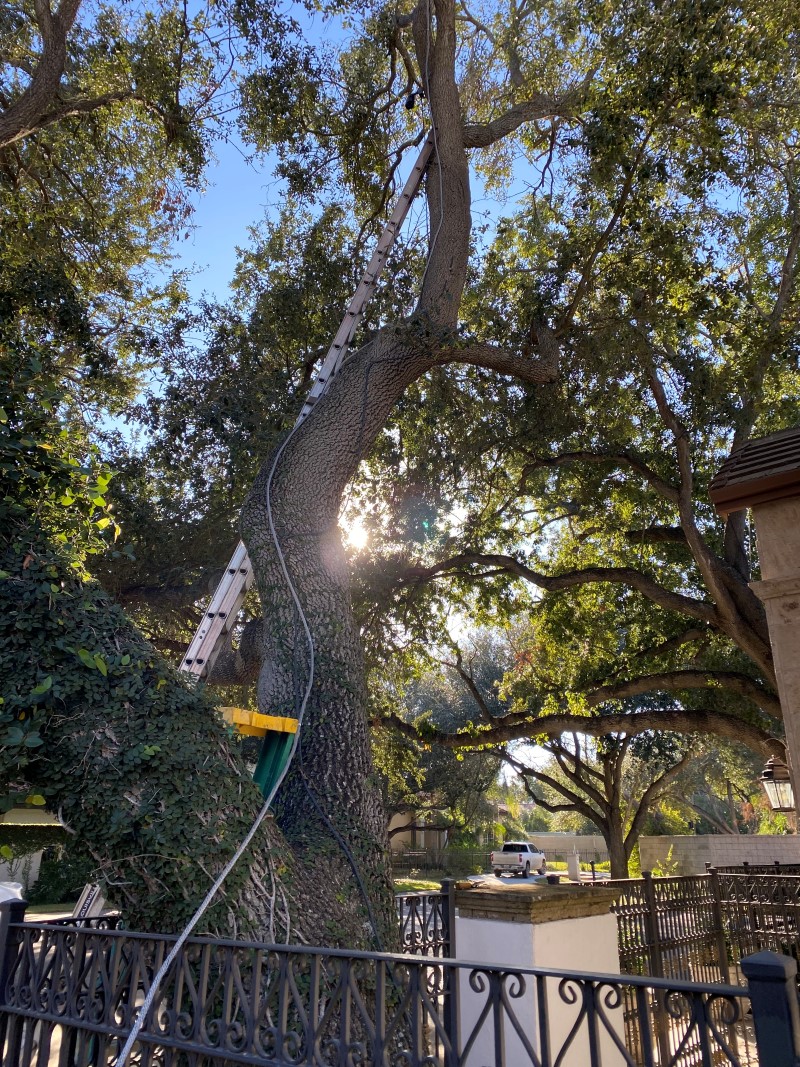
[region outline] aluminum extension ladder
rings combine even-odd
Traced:
[[[393,211],[378,241],[374,252],[330,348],[315,379],[295,425],[304,421],[339,370],[392,247],[420,185],[434,147],[432,131],[427,136]],[[200,677],[208,675],[237,618],[253,580],[252,567],[244,544],[239,542],[179,668]]]

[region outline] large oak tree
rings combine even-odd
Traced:
[[[745,332],[753,358],[733,372],[747,382],[774,383],[795,301],[796,240],[777,224],[787,201],[794,220],[795,55],[778,11],[758,11],[771,47],[754,39],[749,14],[720,3],[535,8],[514,2],[477,13],[449,0],[421,0],[419,4],[367,13],[360,35],[333,68],[303,43],[270,52],[266,66],[244,82],[245,121],[263,146],[276,145],[292,195],[317,197],[334,162],[364,215],[380,214],[400,146],[421,140],[402,104],[412,93],[422,97],[437,136],[425,186],[431,237],[413,308],[376,322],[298,432],[265,457],[242,510],[242,532],[253,562],[263,614],[255,654],[218,682],[258,670],[258,707],[271,713],[296,713],[310,675],[310,646],[297,604],[308,624],[316,664],[297,756],[276,807],[207,924],[270,937],[356,944],[372,941],[372,920],[385,944],[392,920],[383,814],[370,760],[363,650],[338,523],[344,492],[368,457],[386,459],[404,428],[469,407],[474,438],[460,442],[475,474],[470,499],[485,472],[491,489],[515,475],[498,436],[486,449],[480,428],[524,427],[528,441],[506,434],[524,456],[523,489],[534,472],[581,462],[635,472],[664,498],[652,537],[662,536],[666,513],[675,508],[694,563],[670,562],[668,581],[658,581],[639,567],[581,567],[567,582],[621,584],[736,641],[762,675],[723,670],[711,682],[760,698],[765,720],[707,709],[672,708],[639,728],[737,730],[758,746],[775,711],[765,627],[734,550],[714,554],[694,516],[694,469],[686,405],[696,402],[702,420],[702,396],[676,397],[667,368],[698,362],[693,337],[717,330],[716,307],[700,284],[681,288],[672,277],[701,277],[705,266],[680,236],[686,202],[713,206],[707,185],[737,176],[732,143],[746,132],[747,167],[767,143],[775,180],[752,184],[769,237],[745,236],[760,251],[756,276],[745,261],[755,305],[772,302],[766,325]],[[25,687],[16,684],[9,707],[18,715],[37,708],[43,743],[24,768],[23,784],[45,790],[136,921],[169,928],[185,916],[259,807],[242,760],[204,695],[183,687],[119,612],[79,576],[51,590],[62,614],[45,622],[32,594],[60,574],[58,553],[40,550],[29,522],[3,555],[9,587],[24,616],[26,634],[43,632]],[[511,285],[491,255],[481,274],[471,211],[471,156],[479,153],[487,181],[499,181],[516,153],[527,153],[548,196],[534,195]],[[519,559],[520,528],[497,532],[510,505],[482,510],[496,518],[478,540],[397,569],[406,582],[474,566],[540,578],[540,571]],[[575,728],[598,733],[620,726],[613,716],[587,717],[585,707],[554,712],[538,694],[505,723],[448,744],[476,744]],[[629,414],[626,397],[648,389],[643,405],[677,456],[677,472],[663,455],[641,456],[624,439],[641,414],[619,419],[613,451],[598,443],[589,423],[595,412]],[[265,31],[266,13],[245,4],[239,8],[254,41]],[[599,703],[642,691],[631,677],[595,697]],[[562,382],[573,384],[575,367],[593,388],[582,396],[556,384],[560,350]],[[695,679],[662,671],[649,687],[684,688]],[[400,456],[397,475],[420,478],[421,456]],[[614,374],[619,351],[636,352],[637,370]],[[741,441],[758,422],[746,405],[736,420]],[[644,252],[631,262],[628,227],[639,230]],[[22,656],[10,608],[6,615],[8,646]],[[298,600],[291,596],[271,528],[276,532]],[[17,393],[14,427],[31,417]],[[405,420],[394,434],[384,434],[398,406]],[[725,363],[721,349],[709,355],[711,368]],[[647,215],[649,203],[668,206],[659,216]]]

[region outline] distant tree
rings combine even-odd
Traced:
[[[611,877],[627,879],[629,861],[649,815],[692,759],[691,751],[680,740],[665,734],[632,738],[610,734],[597,741],[589,741],[576,733],[557,740],[550,740],[545,747],[552,757],[548,763],[538,768],[509,755],[505,758],[519,775],[530,796],[550,814],[575,812],[593,824],[603,836],[609,853]]]
[[[463,831],[473,834],[492,812],[486,797],[502,766],[502,756],[495,752],[474,752],[461,754],[401,737],[394,731],[382,729],[376,735],[377,763],[387,782],[387,809],[389,813],[409,810],[423,818],[429,812],[437,813],[436,822],[456,833]],[[490,695],[484,706],[489,714],[502,714],[502,705],[497,688],[503,672],[503,658],[508,653],[502,641],[489,633],[472,635],[465,643],[466,651],[454,650],[453,658],[427,668],[406,686],[399,715],[423,731],[428,723],[440,729],[454,730],[466,725],[481,713],[472,693],[479,677],[481,689]]]

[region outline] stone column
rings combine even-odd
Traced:
[[[798,782],[800,775],[800,497],[791,497],[754,505],[752,511],[757,537],[762,580],[750,583],[752,589],[765,605],[786,737],[788,759],[796,803],[800,801]]]
[[[458,981],[461,1043],[462,1050],[475,1037],[468,1063],[482,1066],[501,1063],[521,1067],[539,1062],[544,1039],[548,1040],[551,1060],[563,1067],[586,1067],[591,1062],[602,1062],[603,1067],[620,1067],[625,1062],[611,1035],[612,1030],[624,1044],[623,1003],[610,984],[602,989],[599,1001],[606,1022],[599,1018],[592,1034],[585,1018],[560,1059],[559,1055],[584,1004],[583,990],[578,982],[546,977],[538,986],[535,977],[508,975],[493,983],[491,974],[481,974],[480,964],[619,975],[617,920],[609,910],[615,898],[614,890],[572,886],[547,886],[525,883],[482,883],[475,889],[455,890],[457,959],[474,962],[477,969],[461,968]],[[601,1055],[601,1060],[590,1060],[590,1042]],[[546,1014],[542,1015],[540,996],[546,999]],[[547,1020],[547,1038],[542,1033],[545,1015]]]

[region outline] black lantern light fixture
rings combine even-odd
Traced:
[[[772,756],[768,761],[762,772],[760,779],[768,798],[772,810],[779,812],[795,812],[795,802],[792,785],[787,764],[778,757]]]

